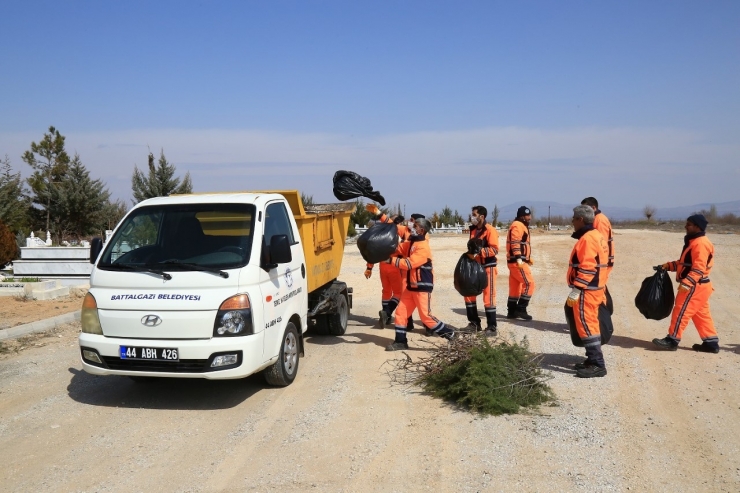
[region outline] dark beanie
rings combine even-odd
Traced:
[[[411,218],[415,220],[420,219],[424,219],[425,217],[424,215],[416,213],[412,214],[411,213]]]
[[[518,208],[517,213],[517,218],[525,216],[531,214],[531,210],[527,207],[526,206],[522,206]]]
[[[687,220],[692,223],[698,227],[704,232],[706,228],[708,223],[707,219],[701,214],[695,214],[688,217]]]

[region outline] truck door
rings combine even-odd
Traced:
[[[265,210],[265,215],[263,239],[263,250],[269,247],[272,236],[283,234],[287,236],[291,245],[292,261],[286,264],[281,264],[267,272],[260,270],[260,285],[263,300],[272,299],[266,303],[264,314],[264,327],[265,333],[264,342],[265,360],[269,359],[278,354],[285,327],[291,315],[296,313],[305,317],[306,297],[306,282],[301,272],[303,257],[302,247],[298,240],[299,238],[291,223],[285,202],[277,201],[268,204]],[[300,332],[301,326],[295,328]]]

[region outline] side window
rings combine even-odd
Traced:
[[[295,236],[290,223],[288,213],[284,204],[280,202],[269,204],[266,209],[265,228],[264,240],[269,246],[272,236],[283,234],[287,235],[290,244],[296,244]]]

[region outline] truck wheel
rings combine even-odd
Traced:
[[[311,332],[318,335],[330,335],[329,322],[328,323],[329,315],[317,315],[315,318],[315,324],[310,327]]]
[[[327,323],[330,334],[337,336],[344,335],[346,331],[349,314],[349,308],[346,295],[341,292],[336,300],[336,312],[327,316]]]
[[[300,347],[299,335],[297,330],[292,322],[288,322],[286,327],[277,361],[271,366],[264,370],[263,374],[267,383],[274,386],[286,386],[291,384],[294,380],[298,371]]]

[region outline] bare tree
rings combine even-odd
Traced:
[[[655,207],[650,205],[646,205],[643,209],[643,213],[647,220],[648,221],[650,221],[657,211]]]

